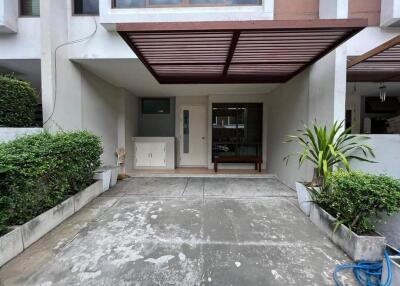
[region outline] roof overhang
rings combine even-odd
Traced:
[[[400,82],[400,36],[398,36],[377,47],[362,55],[354,57],[349,57],[347,67],[348,67],[347,76],[347,80],[350,82]]]
[[[242,21],[186,22],[141,23],[121,23],[116,25],[118,32],[159,83],[165,84],[198,83],[280,83],[285,82],[302,71],[367,26],[367,19],[335,19],[333,20],[274,20]]]

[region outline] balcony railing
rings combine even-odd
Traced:
[[[261,0],[112,0],[112,8],[146,8],[169,7],[193,7],[222,6],[241,6],[258,5],[262,5]]]

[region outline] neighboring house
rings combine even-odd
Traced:
[[[299,170],[295,161],[286,166],[281,159],[293,150],[293,146],[281,143],[286,135],[315,119],[325,124],[348,117],[355,125],[354,133],[362,132],[360,121],[365,119],[365,112],[360,116],[361,100],[354,97],[357,92],[362,98],[378,92],[376,83],[346,83],[347,57],[358,56],[400,35],[400,0],[244,0],[40,0],[0,0],[0,72],[13,72],[16,76],[30,81],[40,92],[42,101],[44,125],[49,131],[87,129],[102,137],[104,149],[103,161],[107,164],[115,163],[115,151],[119,146],[127,149],[127,169],[139,168],[212,167],[213,156],[259,156],[263,159],[262,168],[279,176],[282,181],[292,187],[295,180],[312,176],[308,168]],[[254,168],[253,164],[222,164],[222,168]],[[400,86],[398,79],[389,86],[394,95],[400,96]]]

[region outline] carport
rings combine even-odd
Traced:
[[[282,83],[286,82],[326,55],[366,26],[368,21],[361,19],[336,19],[334,20],[287,20],[261,21],[180,22],[146,23],[123,23],[117,24],[117,31],[160,84],[208,83]]]

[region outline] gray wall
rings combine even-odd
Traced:
[[[140,98],[139,102],[139,112],[138,125],[139,129],[138,136],[145,137],[175,137],[175,98],[170,98],[170,114],[142,114],[141,108],[142,106]]]

